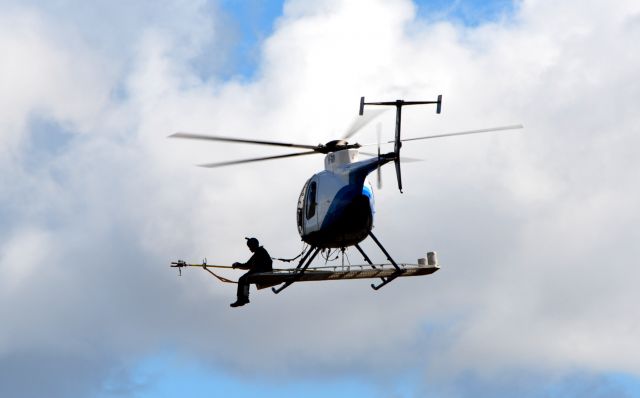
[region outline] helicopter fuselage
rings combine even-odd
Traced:
[[[354,245],[365,239],[373,227],[375,204],[372,187],[366,178],[368,174],[390,160],[381,157],[358,161],[358,149],[346,149],[328,153],[325,157],[325,170],[313,175],[305,184],[299,197],[297,208],[297,220],[298,230],[303,241],[313,246],[323,248],[341,248]]]

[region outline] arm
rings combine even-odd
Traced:
[[[232,268],[237,269],[248,269],[246,265],[246,264],[241,263],[237,262],[235,262],[232,264]]]
[[[236,262],[232,264],[233,268],[237,268],[245,270],[250,270],[254,268],[255,266],[256,258],[255,260],[256,255],[254,254],[246,263],[242,263]]]

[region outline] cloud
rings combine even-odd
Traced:
[[[598,4],[523,2],[510,19],[468,27],[415,18],[415,8],[410,2],[368,2],[366,15],[360,2],[289,2],[262,49],[260,66],[253,81],[222,80],[201,73],[200,56],[224,45],[216,34],[224,25],[211,6],[201,2],[184,9],[172,2],[146,25],[134,26],[123,11],[101,4],[102,13],[82,21],[39,7],[12,6],[2,17],[0,42],[12,61],[0,71],[3,107],[1,117],[2,209],[0,256],[2,280],[0,363],[5,369],[18,359],[17,374],[63,359],[65,364],[46,385],[62,397],[96,389],[117,370],[159,350],[172,349],[200,363],[223,366],[239,374],[285,377],[294,373],[335,375],[348,371],[381,377],[389,369],[417,368],[453,381],[466,371],[487,380],[511,367],[561,374],[576,369],[638,373],[635,307],[638,204],[637,117],[634,106],[640,87],[635,78],[640,62],[632,40],[640,35],[639,8],[631,1],[602,7]],[[428,99],[444,93],[443,115],[436,116],[431,108],[414,108],[404,114],[403,131],[407,137],[523,121],[527,131],[427,142],[403,147],[406,156],[427,158],[427,162],[403,166],[405,194],[396,193],[393,175],[385,171],[385,189],[377,193],[376,233],[398,261],[411,261],[436,248],[444,268],[434,276],[398,281],[374,294],[365,282],[295,285],[278,295],[252,292],[252,305],[240,311],[228,310],[234,287],[217,285],[203,273],[191,269],[178,279],[167,264],[176,258],[226,263],[247,257],[242,236],[257,235],[275,257],[294,255],[300,246],[294,223],[294,204],[305,180],[322,166],[322,158],[300,159],[213,171],[196,168],[192,164],[263,154],[263,148],[207,145],[165,139],[178,130],[311,143],[333,140],[353,120],[359,95],[374,99]],[[106,28],[69,40],[69,32],[88,32],[91,22],[125,27],[112,37]],[[12,396],[29,382],[25,377],[6,376],[0,384]],[[79,369],[85,369],[78,384],[63,382]],[[392,128],[392,114],[381,118],[385,130]],[[357,140],[373,141],[373,127]],[[47,132],[63,143],[41,141]]]

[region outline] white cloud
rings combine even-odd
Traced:
[[[632,1],[601,4],[523,2],[512,19],[472,28],[414,20],[415,8],[408,2],[367,2],[367,13],[358,2],[290,2],[264,46],[258,77],[251,82],[204,80],[192,63],[220,27],[202,3],[187,9],[172,24],[162,15],[122,39],[122,52],[95,49],[96,37],[81,37],[68,46],[59,17],[15,8],[2,18],[0,41],[14,66],[0,70],[3,104],[1,165],[15,163],[1,179],[12,187],[1,194],[2,207],[13,209],[11,222],[2,227],[3,269],[11,269],[2,286],[19,286],[29,279],[30,289],[4,289],[0,310],[8,320],[0,343],[6,359],[33,349],[36,358],[64,353],[87,363],[101,360],[98,372],[169,345],[199,361],[225,364],[242,372],[284,375],[301,368],[330,373],[356,368],[376,375],[391,367],[416,366],[451,377],[469,371],[488,377],[512,366],[559,373],[578,369],[639,373],[635,301],[638,211],[637,113],[634,102],[640,92],[636,76],[640,60],[633,46],[640,33],[640,9]],[[234,287],[217,285],[198,269],[176,278],[166,265],[175,258],[231,262],[246,256],[242,236],[257,235],[276,257],[288,256],[300,248],[294,224],[294,204],[304,180],[322,165],[321,157],[210,171],[196,168],[192,164],[262,154],[263,148],[207,145],[164,138],[178,130],[315,143],[335,138],[355,115],[359,95],[374,99],[429,99],[443,93],[443,114],[435,117],[433,108],[407,109],[402,130],[409,136],[517,122],[526,124],[526,132],[450,139],[404,146],[406,156],[427,158],[425,163],[404,165],[405,195],[397,194],[393,174],[385,172],[385,190],[378,193],[377,234],[398,260],[413,261],[430,249],[438,249],[444,269],[430,277],[398,281],[374,294],[365,282],[295,285],[277,296],[265,292],[253,293],[251,305],[239,312],[227,309]],[[29,117],[41,113],[79,136],[41,166],[30,169]],[[42,262],[45,255],[49,265],[35,275],[29,265]],[[358,140],[373,141],[373,127]],[[385,130],[391,129],[391,114],[383,117]],[[13,310],[10,302],[23,302],[21,311]],[[26,264],[16,268],[15,258]]]
[[[10,299],[16,295],[20,294],[19,290],[24,287],[32,277],[34,277],[39,266],[44,266],[48,258],[54,250],[53,239],[45,231],[28,229],[23,231],[16,231],[10,239],[3,244],[0,256],[0,271],[4,276],[2,283],[2,293],[6,296],[5,299]]]
[[[94,55],[85,48],[76,48],[77,40],[64,41],[69,38],[57,35],[55,29],[48,26],[46,20],[36,12],[24,10],[11,10],[1,16],[3,33],[0,45],[3,50],[1,60],[3,67],[0,73],[0,81],[3,87],[1,100],[4,105],[0,111],[2,138],[7,144],[6,150],[19,143],[19,139],[25,132],[30,117],[35,113],[43,114],[62,123],[71,123],[79,131],[97,128],[95,121],[105,103],[112,79],[105,81],[111,75],[106,67],[104,71]]]

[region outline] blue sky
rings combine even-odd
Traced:
[[[344,397],[357,396],[385,397],[458,396],[499,397],[516,395],[522,397],[634,397],[640,390],[640,380],[632,375],[613,373],[591,373],[577,372],[550,380],[547,376],[537,375],[525,370],[518,372],[508,371],[497,379],[501,381],[484,380],[472,375],[463,375],[452,383],[443,383],[433,380],[427,385],[423,384],[420,375],[410,369],[389,370],[390,379],[383,382],[360,376],[358,371],[320,381],[312,374],[300,374],[286,380],[275,380],[268,377],[240,377],[220,369],[199,366],[192,361],[180,359],[173,355],[167,354],[148,358],[136,366],[131,373],[132,397],[174,397],[180,395],[187,395],[194,398],[233,395],[242,398],[259,396],[266,397],[299,396],[317,397],[334,396]],[[96,395],[100,397],[116,396],[123,391],[121,385],[112,385],[107,381],[104,391]]]
[[[640,38],[640,6],[623,0],[606,8],[595,2],[422,1],[370,2],[365,6],[354,1],[178,1],[86,4],[70,0],[0,3],[0,80],[5,88],[0,95],[0,235],[0,385],[0,396],[121,397],[225,396],[536,397],[640,396],[637,294],[638,187],[636,80],[640,60],[631,38]],[[257,155],[257,149],[193,145],[165,139],[171,132],[182,130],[315,143],[332,137],[352,120],[359,96],[414,97],[444,93],[443,116],[418,111],[406,114],[406,132],[417,135],[524,122],[525,135],[405,145],[406,156],[426,158],[421,166],[404,166],[405,194],[389,189],[376,192],[378,236],[403,260],[414,261],[416,251],[436,247],[446,267],[432,277],[399,283],[373,295],[366,283],[294,286],[279,295],[253,291],[251,307],[229,311],[234,292],[196,271],[178,278],[166,264],[177,258],[231,262],[246,257],[242,236],[259,235],[273,256],[286,257],[300,244],[292,223],[294,202],[305,179],[322,163],[294,161],[213,173],[192,166],[209,160]],[[372,131],[364,131],[358,140],[371,141]],[[608,272],[602,273],[601,258],[607,258]]]

